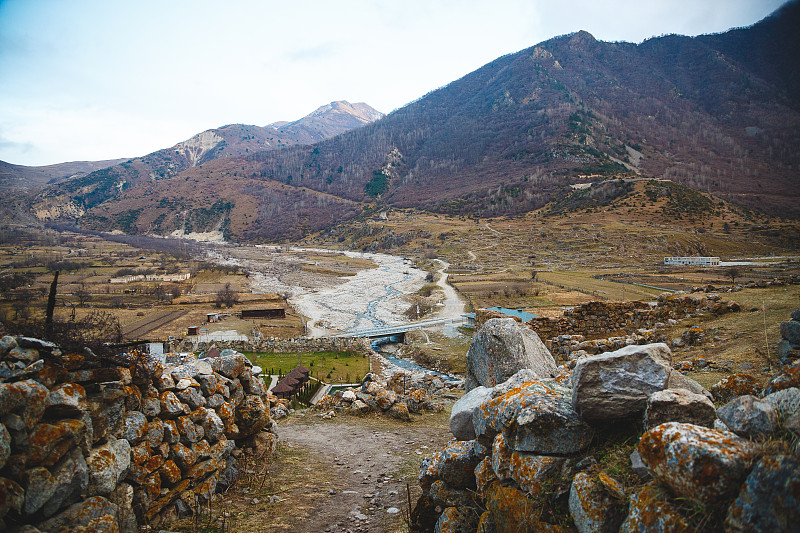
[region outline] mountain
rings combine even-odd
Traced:
[[[193,232],[219,228],[228,238],[257,241],[292,239],[356,215],[365,207],[415,207],[443,213],[484,216],[525,213],[568,194],[570,184],[619,177],[645,176],[671,180],[744,206],[794,218],[800,217],[800,106],[798,75],[800,2],[793,1],[754,26],[698,37],[671,35],[650,39],[640,44],[601,42],[585,31],[553,38],[530,48],[500,58],[377,121],[317,143],[235,155],[191,167],[168,179],[150,179],[139,187],[116,176],[105,185],[85,183],[86,193],[74,187],[69,197],[83,225],[135,232],[169,233],[181,229],[187,219]],[[287,130],[291,124],[279,123],[274,131]],[[86,177],[100,179],[104,171]]]
[[[62,163],[44,166],[22,166],[0,161],[0,189],[38,189],[49,183],[53,183],[75,177],[82,176],[94,171],[116,165],[126,160],[124,159],[115,159],[100,161],[82,161]]]
[[[235,124],[207,130],[169,148],[164,149],[58,183],[48,189],[41,194],[34,210],[38,219],[49,220],[80,216],[88,209],[118,196],[121,192],[153,182],[171,178],[188,169],[199,166],[220,158],[233,158],[260,151],[273,150],[298,144],[311,143],[337,135],[380,118],[384,115],[364,103],[351,104],[345,101],[337,101],[321,107],[299,120],[278,127]]]

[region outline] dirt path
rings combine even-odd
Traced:
[[[123,329],[122,334],[125,339],[137,339],[181,317],[189,311],[185,309],[179,309],[177,310],[168,310],[160,311],[135,323],[130,325]]]
[[[362,418],[339,416],[331,420],[322,420],[311,413],[302,418],[293,418],[279,422],[279,448],[271,468],[270,493],[279,495],[280,501],[259,512],[247,515],[237,521],[234,531],[294,532],[302,533],[339,532],[364,532],[375,533],[408,531],[404,521],[408,509],[407,482],[411,490],[412,505],[419,493],[416,476],[420,459],[450,440],[446,413],[414,416],[410,424],[374,416]]]

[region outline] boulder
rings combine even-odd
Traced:
[[[711,427],[717,415],[714,404],[706,396],[693,393],[685,389],[667,389],[652,393],[648,399],[645,414],[645,429],[652,428],[666,422],[681,422],[704,426]]]
[[[555,377],[558,372],[555,361],[536,333],[531,329],[520,325],[513,319],[496,318],[488,320],[473,339],[467,355],[467,371],[466,388],[467,392],[480,385],[492,387],[506,380],[522,369],[527,368],[532,370],[541,378]]]
[[[755,465],[742,486],[738,496],[729,509],[725,522],[726,531],[763,533],[796,530],[800,522],[800,462],[794,457],[780,455],[774,456],[766,455]]]
[[[699,426],[674,422],[669,422],[651,429],[642,436],[638,446],[638,450],[651,475],[676,494],[698,500],[708,505],[721,503],[735,495],[748,472],[756,453],[756,447],[750,442],[731,434]]]
[[[230,379],[236,379],[245,369],[247,361],[244,355],[240,354],[235,354],[231,355],[227,355],[214,358],[205,359],[210,362],[214,371]]]
[[[565,458],[531,454],[514,451],[511,455],[508,468],[511,479],[515,481],[522,491],[532,497],[536,497],[542,494],[548,481],[559,475],[565,462]]]
[[[650,394],[665,389],[671,371],[670,351],[666,344],[658,343],[646,345],[634,345],[578,361],[573,372],[572,406],[584,420],[591,422],[608,422],[613,420],[637,418],[643,415]]]
[[[42,467],[36,467],[25,471],[22,477],[22,484],[25,490],[25,500],[22,512],[26,515],[31,515],[39,511],[44,505],[53,495],[57,487],[56,480],[46,468]]]
[[[239,428],[242,437],[251,435],[261,430],[265,425],[269,423],[269,412],[261,397],[255,396],[247,396],[237,407],[235,413],[235,421]]]
[[[26,380],[10,383],[0,382],[0,417],[11,412],[18,414],[22,417],[28,429],[32,429],[42,416],[47,406],[48,389],[34,380]]]
[[[475,529],[472,519],[471,513],[465,512],[455,507],[446,507],[439,517],[433,529],[434,533],[464,533]]]
[[[498,479],[492,466],[492,457],[490,456],[481,460],[475,470],[477,493],[484,499],[486,490],[490,484]]]
[[[760,401],[753,396],[745,395],[733,399],[717,410],[718,417],[730,430],[739,435],[748,438],[758,437],[772,433],[778,426],[778,411],[768,402]]]
[[[601,485],[593,481],[590,475],[580,471],[573,479],[569,495],[569,510],[577,530],[581,533],[617,532],[624,518],[623,508],[620,502],[611,497]]]
[[[453,405],[449,422],[450,430],[457,440],[471,440],[476,438],[473,422],[473,418],[475,411],[479,408],[481,404],[492,398],[492,389],[482,386],[478,386],[470,391],[457,401]]]
[[[457,441],[447,445],[444,449],[426,457],[420,462],[419,481],[424,491],[429,489],[434,481],[443,480],[452,488],[475,488],[475,477],[474,472],[477,465],[483,458],[487,450],[475,441]]]
[[[535,511],[537,504],[526,497],[524,493],[516,488],[503,486],[496,482],[487,489],[486,506],[492,517],[498,532],[508,533],[522,531],[548,531],[555,532],[568,530],[540,522]]]
[[[566,455],[578,452],[588,446],[593,434],[592,429],[579,418],[561,390],[550,387],[538,381],[531,381],[523,384],[493,399],[483,403],[474,413],[473,423],[478,440],[488,443],[498,433],[503,431],[510,447],[515,450],[529,452],[542,455]]]
[[[410,421],[410,415],[408,407],[405,402],[396,402],[386,411],[391,417],[400,420],[406,421]]]
[[[342,399],[345,402],[351,403],[355,401],[356,399],[356,395],[354,391],[351,390],[347,390],[343,392]]]
[[[510,466],[513,451],[508,447],[503,433],[499,433],[495,437],[491,447],[492,452],[490,456],[491,464],[495,477],[501,481],[505,481],[511,478]]]
[[[73,446],[85,445],[86,441],[84,438],[88,427],[82,420],[70,419],[63,419],[51,424],[42,422],[30,433],[27,444],[27,466],[37,465],[52,466]]]
[[[11,454],[11,449],[12,439],[10,434],[4,425],[0,423],[0,471],[4,467],[8,458]]]
[[[660,494],[658,488],[647,485],[637,493],[631,496],[628,513],[619,530],[620,533],[661,532],[678,533],[693,533],[694,531],[679,512]]]

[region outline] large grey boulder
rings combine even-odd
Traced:
[[[771,405],[777,409],[781,417],[785,420],[800,413],[800,390],[796,387],[792,387],[769,394],[761,400]]]
[[[666,422],[684,422],[708,427],[712,427],[717,416],[715,407],[712,401],[704,395],[694,393],[684,389],[667,389],[660,391],[656,391],[648,397],[645,415],[645,429],[652,428]]]
[[[87,460],[90,475],[89,494],[107,496],[112,492],[130,465],[131,447],[127,439],[117,439],[109,436],[108,442],[92,449]]]
[[[555,377],[558,372],[554,358],[535,332],[531,329],[521,325],[513,319],[496,318],[488,320],[474,338],[467,354],[467,376],[465,385],[467,392],[480,385],[491,387],[503,382],[522,369],[531,369],[541,378]]]
[[[475,439],[475,432],[473,422],[473,415],[480,405],[491,398],[493,389],[482,386],[478,386],[467,393],[453,405],[449,422],[450,431],[455,436],[457,440],[462,441]]]
[[[591,422],[604,422],[621,419],[641,417],[645,410],[647,401],[651,394],[666,388],[671,371],[671,352],[667,345],[662,343],[643,345],[631,345],[615,351],[579,360],[573,372],[572,383],[572,406],[584,420]]]
[[[730,430],[741,436],[748,437],[755,437],[772,433],[778,426],[778,410],[768,402],[760,401],[753,396],[746,395],[735,398],[717,410],[717,414],[720,420],[726,424]]]

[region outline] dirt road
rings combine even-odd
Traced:
[[[421,458],[439,448],[451,438],[447,427],[448,413],[415,415],[410,423],[385,419],[375,415],[362,418],[339,416],[331,420],[322,420],[311,413],[302,418],[290,418],[279,423],[279,449],[270,469],[268,491],[255,497],[259,505],[252,505],[253,493],[241,494],[234,506],[239,517],[233,531],[320,533],[393,532],[408,531],[404,520],[408,510],[407,482],[411,490],[412,505],[420,493],[416,478]],[[263,505],[267,493],[281,498],[278,502]]]

